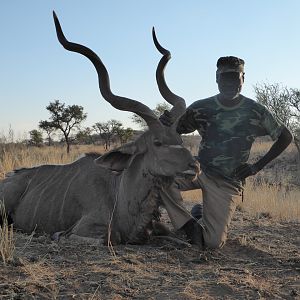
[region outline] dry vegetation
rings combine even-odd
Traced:
[[[287,150],[254,177],[247,179],[244,194],[244,201],[240,203],[239,207],[244,210],[252,216],[256,217],[261,214],[269,215],[271,217],[279,221],[281,220],[288,221],[300,221],[300,169],[299,160],[296,149],[294,145],[290,145]],[[266,153],[271,146],[273,142],[258,142],[253,145],[251,153],[250,161],[255,161],[265,153]],[[183,195],[184,199],[189,201],[196,202],[201,198],[201,190],[197,191],[192,191],[184,192]]]
[[[256,176],[247,182],[244,195],[244,201],[240,203],[230,228],[228,242],[222,250],[200,252],[196,247],[186,247],[155,238],[143,246],[126,245],[113,247],[113,251],[105,246],[98,247],[67,241],[55,243],[47,236],[37,236],[33,233],[29,236],[12,230],[6,223],[2,228],[0,235],[0,251],[2,259],[0,263],[0,299],[300,299],[300,241],[299,174],[297,170],[297,156],[294,147],[290,146],[287,151]],[[66,155],[64,148],[30,148],[11,145],[0,149],[0,179],[4,179],[5,173],[17,168],[49,163],[59,164],[71,162],[84,152],[105,152],[101,146],[72,146],[70,156]],[[201,199],[201,192],[197,190],[183,193],[185,204],[188,209]],[[267,151],[270,144],[263,142],[254,145],[251,159],[255,160]],[[170,225],[167,215],[163,213],[163,220]]]
[[[8,224],[6,216],[5,209],[3,201],[0,200],[0,217],[2,218],[3,222],[2,227],[0,227],[0,253],[3,264],[5,265],[9,262],[13,260],[14,250],[15,250],[13,226]]]
[[[104,153],[104,147],[102,146],[85,145],[79,146],[73,146],[68,156],[65,147],[29,147],[21,145],[9,144],[11,145],[0,146],[0,179],[4,178],[6,173],[18,168],[26,167],[30,167],[43,164],[64,164],[69,163],[75,160],[84,153],[91,152],[95,152]]]

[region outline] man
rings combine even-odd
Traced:
[[[205,248],[220,248],[226,242],[228,227],[242,192],[242,182],[249,176],[254,175],[258,172],[268,163],[282,153],[292,140],[292,133],[281,123],[262,105],[240,94],[244,80],[244,61],[236,56],[220,57],[217,63],[216,80],[219,91],[218,95],[205,99],[196,101],[188,107],[185,113],[178,122],[177,131],[181,134],[191,133],[197,130],[202,137],[197,158],[200,164],[201,172],[194,181],[181,178],[176,178],[175,182],[169,189],[164,191],[161,196],[175,229],[183,228],[191,242]],[[269,135],[275,142],[268,152],[254,164],[247,163],[252,145],[256,137]],[[202,189],[203,199],[203,208],[198,204],[192,210],[192,216],[182,207],[180,191],[195,189]],[[167,110],[160,119],[166,126],[172,123]]]

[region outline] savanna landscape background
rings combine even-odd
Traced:
[[[216,94],[215,71],[217,59],[222,56],[235,55],[245,60],[245,83],[242,94],[263,104],[294,133],[295,141],[284,152],[255,176],[247,179],[243,200],[238,206],[229,230],[228,241],[222,249],[200,251],[197,247],[154,236],[146,245],[93,246],[64,239],[58,243],[51,240],[49,235],[25,234],[5,223],[0,229],[0,299],[182,299],[300,299],[300,92],[299,88],[300,0],[204,1],[133,1],[85,1],[67,0],[27,1],[0,1],[0,31],[1,41],[0,66],[0,181],[13,169],[44,164],[63,164],[72,162],[85,152],[105,152],[132,139],[138,133],[130,128],[129,114],[115,109],[100,96],[95,71],[87,61],[76,54],[65,51],[57,41],[52,15],[54,9],[60,19],[67,38],[92,48],[103,60],[111,76],[112,91],[120,96],[133,97],[151,108],[162,99],[155,80],[155,71],[160,58],[151,38],[151,28],[155,26],[159,40],[173,55],[166,72],[166,79],[172,91],[185,98],[188,106],[194,101]],[[267,152],[273,142],[265,138],[257,140],[253,146],[250,161],[254,162]],[[183,192],[184,204],[189,211],[195,203],[201,202],[201,191]],[[199,135],[184,136],[184,143],[193,154],[197,153]],[[162,207],[162,220],[172,231],[172,226],[166,212]],[[66,111],[73,121],[66,126]],[[133,120],[142,129],[139,118]],[[0,215],[6,215],[0,204]],[[114,135],[119,135],[115,140],[109,140]]]
[[[124,245],[111,247],[101,246],[93,246],[72,241],[53,242],[48,235],[37,236],[34,232],[28,236],[5,225],[0,232],[1,269],[0,274],[0,299],[7,299],[298,299],[300,295],[300,252],[299,200],[300,196],[299,181],[298,154],[294,145],[290,145],[286,151],[259,173],[247,181],[244,194],[244,200],[239,205],[229,230],[229,238],[227,244],[220,250],[199,251],[195,246],[182,245],[162,238],[154,237],[145,245]],[[94,151],[101,153],[105,151],[103,145],[72,145],[69,155],[63,146],[50,146],[37,147],[13,144],[1,145],[0,160],[0,178],[3,179],[6,173],[16,168],[45,164],[70,163],[83,153]],[[266,152],[271,145],[270,141],[262,140],[255,143],[252,150],[251,160],[255,160]],[[183,193],[185,206],[189,209],[196,203],[201,202],[201,191],[197,190]],[[186,136],[184,140],[187,147],[195,154],[199,140],[198,136]],[[173,229],[166,213],[162,208],[162,221]]]

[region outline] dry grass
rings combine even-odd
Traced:
[[[239,205],[254,216],[266,215],[259,219],[259,225],[245,212],[237,211],[232,221],[230,237],[226,245],[222,250],[200,252],[197,247],[179,247],[167,241],[140,246],[135,245],[115,246],[116,257],[111,255],[110,249],[77,243],[73,241],[65,241],[58,244],[51,241],[49,236],[37,236],[33,233],[29,236],[16,231],[13,236],[12,228],[6,227],[5,234],[0,236],[0,251],[4,245],[5,261],[1,262],[0,283],[0,299],[7,299],[219,299],[296,299],[299,295],[299,246],[297,242],[300,228],[298,223],[278,223],[267,216],[281,220],[299,220],[299,191],[293,190],[288,191],[281,185],[254,182],[249,180],[245,192],[245,201]],[[6,147],[4,151],[0,144],[0,180],[5,173],[17,168],[43,164],[58,164],[69,163],[85,152],[104,152],[103,147],[84,146],[72,147],[70,155],[66,155],[65,148],[53,147],[47,148]],[[187,206],[201,200],[201,190],[183,192]],[[256,156],[267,151],[269,144],[261,143],[252,148]],[[284,157],[283,164],[291,163],[285,158],[294,151],[289,148]],[[270,167],[268,172],[275,173],[274,168]],[[3,264],[10,261],[14,255],[13,263]]]
[[[251,152],[254,156],[264,153],[266,153],[271,147],[274,142],[270,141],[262,142],[258,141],[260,142],[255,142],[252,147]]]
[[[251,181],[246,184],[244,195],[244,201],[239,203],[239,208],[247,212],[253,217],[268,216],[280,221],[300,221],[300,206],[299,202],[300,196],[300,191],[298,190],[286,191],[275,185],[271,186],[267,184],[262,184],[256,187]],[[194,190],[181,193],[185,202],[194,203],[202,202],[202,195],[200,190]]]
[[[300,191],[295,189],[287,192],[284,188],[277,185],[271,185],[262,183],[258,185],[253,183],[254,182],[249,180],[245,189],[245,201],[239,206],[255,217],[262,213],[267,214],[279,220],[300,220],[300,212],[299,205]],[[0,154],[0,179],[4,178],[5,173],[17,168],[24,167],[29,167],[41,164],[59,164],[70,163],[79,157],[82,153],[91,152],[105,153],[103,146],[83,145],[71,147],[71,151],[68,156],[64,147],[43,147],[41,148],[21,146],[17,147],[13,145],[10,147],[4,148]],[[253,145],[252,151],[252,157],[260,156],[267,152],[273,142],[258,142]],[[199,202],[201,198],[201,191],[198,190],[194,191],[188,191],[183,193],[184,200],[192,203]],[[283,154],[285,156],[291,156],[295,151],[294,147],[290,146]]]
[[[40,289],[44,289],[44,294],[48,294],[49,299],[56,299],[59,291],[57,278],[57,274],[51,264],[50,264],[44,259],[35,262],[31,262],[26,259],[20,259],[21,265],[20,269],[25,275],[25,279],[24,279],[17,283],[20,287],[27,291],[28,294],[33,294]]]
[[[189,204],[200,203],[198,202],[202,201],[202,192],[199,188],[198,190],[194,190],[181,192],[182,198],[184,199],[185,203],[191,203]]]
[[[278,221],[300,221],[300,189],[295,185],[290,185],[289,182],[292,177],[289,164],[294,164],[294,169],[296,161],[293,157],[297,157],[295,145],[290,145],[282,154],[278,159],[279,163],[274,162],[274,166],[258,173],[256,177],[247,179],[247,183],[245,187],[244,196],[244,201],[239,204],[239,208],[247,212],[253,217],[268,216]],[[273,143],[272,141],[268,142],[260,142],[254,143],[251,152],[251,156],[250,160],[255,161],[269,150]],[[202,196],[200,189],[181,193],[185,201],[185,202],[196,203],[201,202]],[[265,179],[266,181],[259,182],[257,179]],[[300,180],[294,180],[295,183]]]
[[[289,190],[279,185],[272,185],[265,183],[259,185],[255,185],[254,182],[249,180],[245,188],[244,197],[244,201],[240,205],[241,208],[249,213],[254,216],[267,215],[280,221],[300,221],[300,207],[299,203],[300,195],[300,191],[295,189],[293,190]]]
[[[0,219],[2,219],[2,226],[0,226],[0,252],[1,258],[5,266],[9,261],[11,261],[13,258],[15,250],[15,246],[13,230],[13,226],[8,224],[3,201],[0,201]]]
[[[201,251],[196,247],[179,247],[167,241],[152,242],[146,245],[128,245],[116,246],[117,259],[112,257],[107,247],[79,244],[74,241],[66,241],[57,244],[53,242],[46,236],[34,236],[25,251],[21,251],[15,263],[2,266],[0,274],[0,299],[188,299],[296,299],[299,294],[299,248],[295,237],[299,236],[300,225],[292,223],[279,223],[271,221],[267,218],[261,218],[258,225],[245,213],[237,211],[236,216],[232,221],[230,235],[227,243],[222,250],[210,251]],[[17,243],[17,250],[27,243],[28,236],[16,231]]]
[[[45,164],[64,164],[69,163],[75,160],[84,153],[95,152],[104,153],[105,151],[103,146],[84,145],[78,146],[72,146],[69,154],[66,153],[65,147],[35,147],[17,146],[13,145],[8,147],[3,148],[0,154],[0,180],[4,178],[6,173],[18,168],[25,167],[31,167],[36,165]]]

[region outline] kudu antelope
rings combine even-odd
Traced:
[[[195,176],[198,169],[198,165],[188,150],[183,147],[181,137],[176,131],[176,121],[172,127],[164,127],[149,107],[140,102],[127,98],[115,95],[111,92],[109,76],[105,66],[97,55],[90,49],[82,45],[70,42],[65,38],[58,20],[54,12],[54,18],[57,36],[59,41],[65,49],[82,54],[92,62],[98,74],[100,91],[104,99],[117,109],[135,113],[145,120],[150,129],[132,142],[124,145],[101,156],[96,154],[88,154],[72,163],[64,165],[45,165],[29,168],[18,169],[9,174],[0,184],[0,199],[4,200],[5,206],[14,222],[14,226],[26,232],[38,231],[53,234],[56,238],[62,235],[70,238],[88,240],[96,239],[104,242],[110,236],[112,243],[139,243],[145,236],[145,229],[152,219],[159,202],[158,195],[162,186],[171,184],[175,175],[190,176]],[[164,69],[170,57],[170,52],[159,45],[153,29],[153,37],[156,47],[163,55],[158,65],[156,75],[160,92],[165,99],[173,105],[171,112],[175,120],[185,111],[185,101],[171,92],[167,87],[164,77]]]

